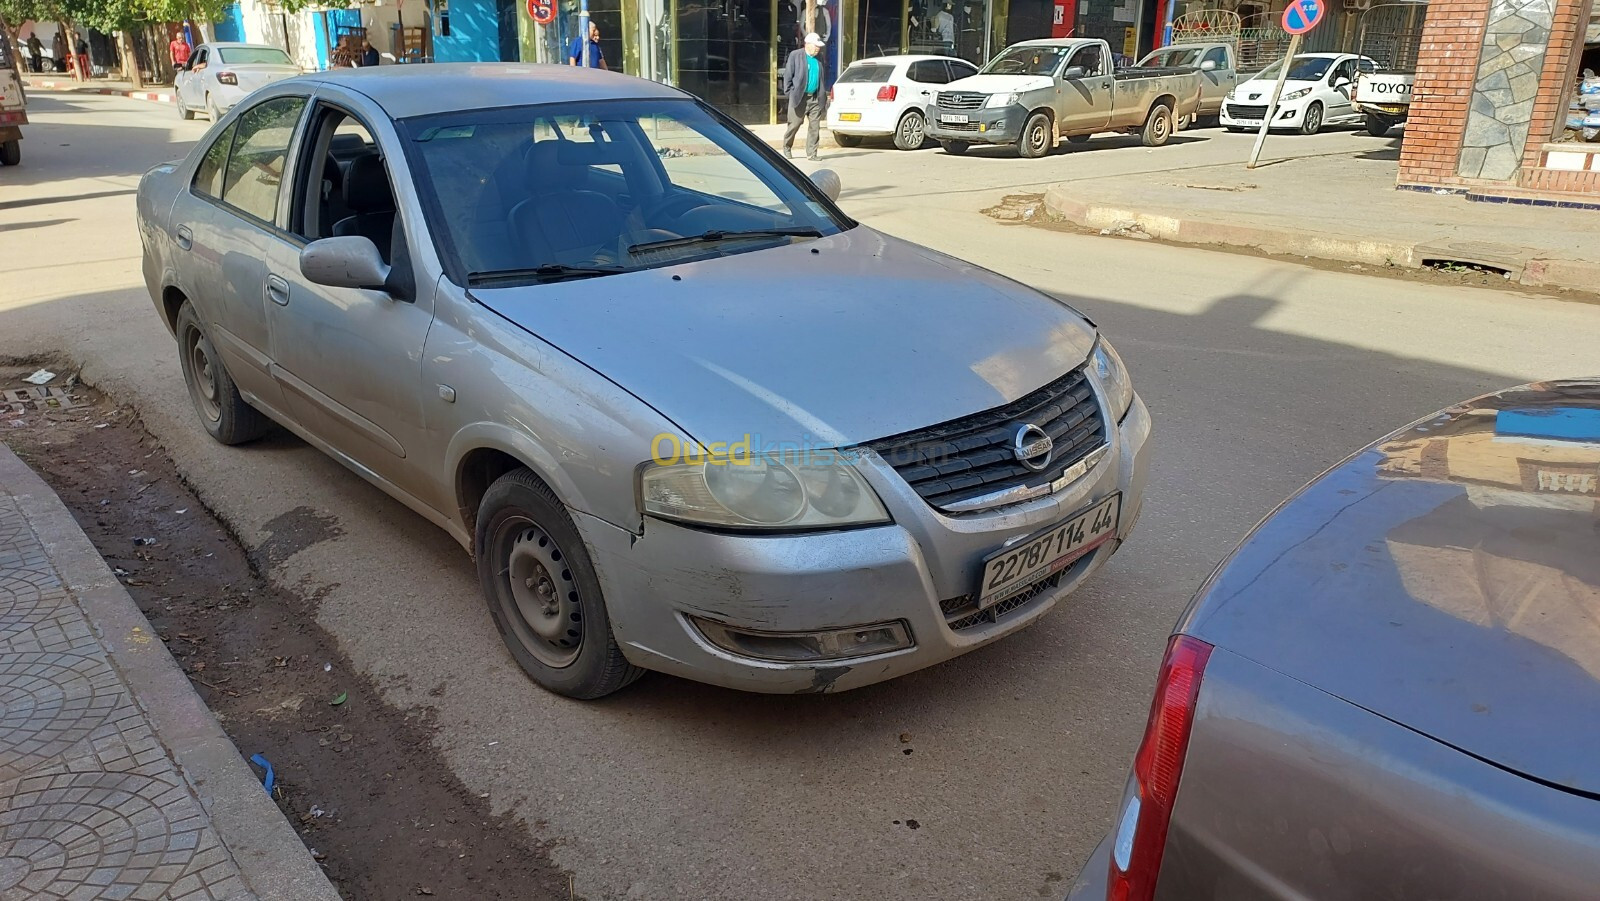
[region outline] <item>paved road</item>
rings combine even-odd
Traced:
[[[22,169],[0,171],[0,222],[8,260],[0,298],[0,356],[59,350],[84,363],[86,375],[133,404],[204,496],[269,563],[274,579],[322,597],[318,618],[397,706],[432,710],[441,749],[465,783],[558,844],[555,853],[590,898],[1021,898],[1059,895],[1107,824],[1145,714],[1154,666],[1167,631],[1198,582],[1251,524],[1294,488],[1366,441],[1449,403],[1506,383],[1600,371],[1591,336],[1600,331],[1600,308],[1507,292],[1441,288],[1244,257],[1001,225],[975,212],[1007,192],[1039,191],[1049,180],[1213,163],[1244,151],[1244,138],[1223,135],[1150,153],[1114,138],[1041,161],[851,150],[825,161],[845,175],[845,207],[872,225],[965,257],[1072,300],[1114,336],[1157,418],[1151,499],[1138,533],[1097,581],[1036,627],[988,649],[896,682],[837,696],[779,698],[745,695],[657,676],[604,703],[581,705],[536,690],[503,653],[477,593],[469,561],[448,538],[294,439],[280,438],[239,450],[212,445],[192,420],[170,343],[139,287],[130,191],[140,168],[184,149],[205,126],[179,123],[170,111],[116,98],[37,96]],[[1377,140],[1347,133],[1306,139],[1297,152],[1342,152]]]

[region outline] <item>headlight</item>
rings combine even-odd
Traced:
[[[783,455],[739,454],[713,456],[689,462],[650,462],[640,469],[640,495],[643,512],[663,518],[718,527],[785,530],[866,525],[891,521],[878,496],[857,471],[848,455],[830,450],[809,450]]]
[[[1303,88],[1286,94],[1280,99],[1283,101],[1290,101],[1299,99],[1306,96],[1311,93],[1312,88]]]
[[[1130,377],[1120,356],[1105,338],[1101,336],[1091,356],[1094,371],[1100,380],[1111,410],[1113,422],[1121,422],[1131,405],[1134,395]]]
[[[989,96],[985,104],[985,108],[1006,107],[1016,102],[1018,98],[1018,94],[1014,92],[1010,93],[994,94]]]

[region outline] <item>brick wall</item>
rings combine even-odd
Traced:
[[[1417,71],[1400,160],[1399,183],[1413,185],[1459,185],[1464,181],[1456,175],[1461,146],[1476,79],[1476,72],[1491,0],[1435,0],[1430,4],[1419,49]]]
[[[1530,191],[1570,194],[1600,195],[1600,171],[1574,171],[1545,169],[1534,166],[1522,169],[1521,187]]]

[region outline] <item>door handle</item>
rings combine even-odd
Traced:
[[[286,280],[276,275],[269,275],[267,279],[265,293],[272,302],[281,306],[287,306],[290,298],[290,286]]]
[[[193,245],[193,235],[191,229],[187,226],[179,226],[176,231],[175,242],[180,249],[187,251],[191,249]]]

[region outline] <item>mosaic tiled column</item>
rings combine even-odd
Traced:
[[[1493,0],[1478,62],[1476,81],[1457,170],[1462,178],[1508,181],[1516,177],[1525,149],[1554,16],[1556,0]]]

